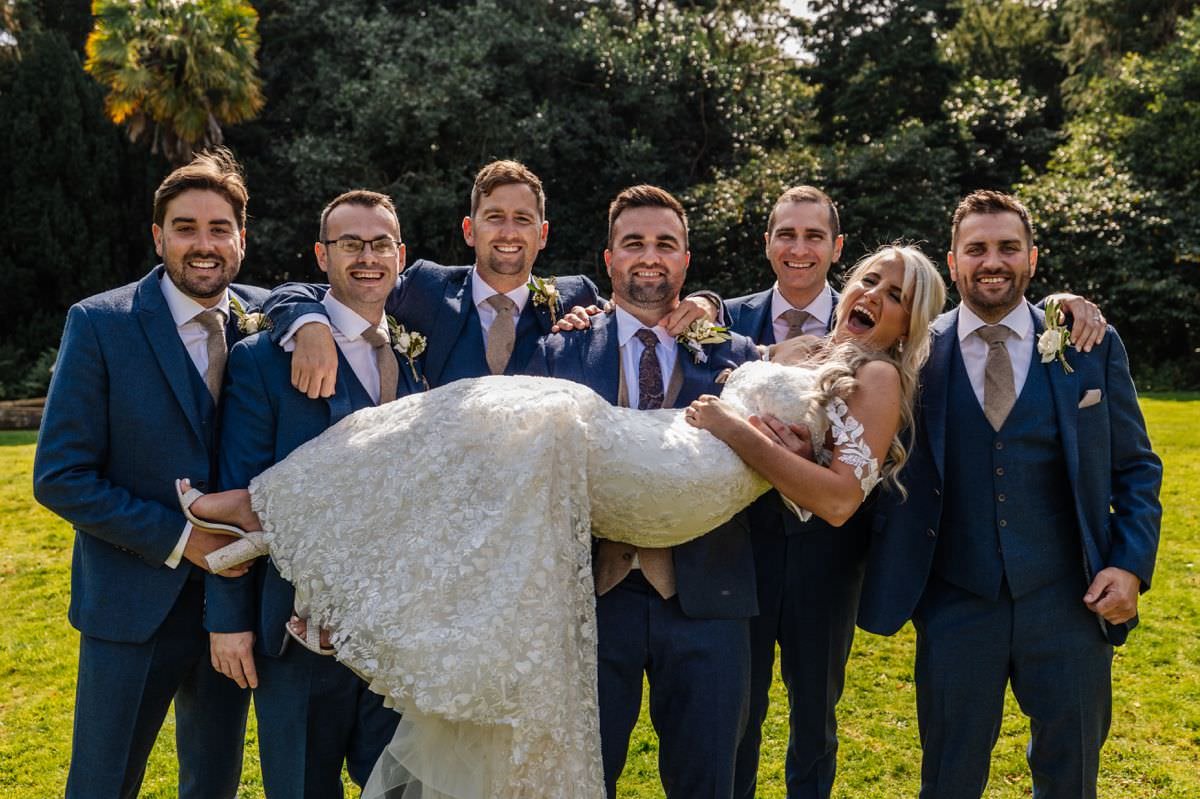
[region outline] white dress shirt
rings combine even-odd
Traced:
[[[807,311],[809,315],[803,325],[803,334],[824,337],[830,329],[830,321],[833,309],[833,297],[832,290],[826,283],[821,292],[806,306],[797,310]],[[783,342],[788,337],[789,325],[781,316],[786,312],[794,308],[782,295],[776,282],[772,288],[771,305],[771,317],[773,321],[773,329],[776,342]]]
[[[190,358],[201,377],[206,375],[208,366],[207,331],[196,319],[197,315],[209,309],[181,291],[165,272],[160,279],[160,288],[176,326],[177,332]],[[176,545],[163,564],[170,568],[176,568],[181,561],[192,527],[189,521],[185,525]],[[223,311],[226,321],[230,316],[230,307],[228,289],[214,307]]]
[[[497,315],[497,311],[487,300],[498,292],[478,276],[477,266],[471,273],[471,282],[472,300],[476,308],[480,320],[485,346],[486,346],[490,329]],[[514,318],[514,326],[518,320],[530,296],[530,291],[527,284],[522,285],[504,294],[513,301],[516,307]]]
[[[645,347],[635,333],[648,326],[617,305],[615,310],[618,340],[621,356],[621,367],[630,395],[630,406],[636,408],[638,403],[639,371],[640,358]],[[659,340],[655,347],[664,383],[662,390],[664,394],[675,366],[677,353],[677,342],[662,326],[649,327]]]
[[[376,326],[390,339],[385,318],[375,326],[334,297],[332,292],[327,292],[322,301],[328,315],[326,322],[330,327],[335,343],[348,362],[355,376],[374,402],[378,405],[380,394],[380,375],[374,349],[362,336],[365,331]],[[293,352],[296,346],[294,340],[290,338],[281,345],[286,352]],[[325,318],[314,314],[314,318]]]
[[[989,346],[975,331],[988,324],[982,320],[964,303],[960,302],[957,329],[960,348],[969,380],[981,407],[984,403],[985,368]],[[1004,342],[1011,361],[1014,380],[1014,396],[1019,397],[1028,374],[1035,342],[1032,315],[1023,300],[998,323],[1006,326],[1012,331]]]

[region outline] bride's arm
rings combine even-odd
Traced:
[[[790,451],[759,431],[716,397],[706,396],[693,403],[686,417],[692,425],[706,429],[733,449],[747,464],[775,486],[784,496],[835,526],[840,526],[852,516],[864,499],[864,493],[853,463],[842,460],[844,445],[835,444],[833,462],[827,467],[812,462]],[[859,387],[847,401],[849,414],[863,426],[861,441],[867,444],[874,459],[883,460],[900,425],[900,378],[895,368],[884,361],[871,361],[862,365],[855,374]]]

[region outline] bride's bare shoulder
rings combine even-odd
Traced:
[[[897,395],[899,394],[901,385],[900,374],[896,366],[887,360],[878,359],[864,362],[858,368],[854,374],[860,391],[873,393],[880,392],[887,392]]]

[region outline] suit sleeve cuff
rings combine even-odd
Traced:
[[[283,336],[279,341],[279,346],[283,348],[286,352],[294,351],[295,347],[294,337],[300,328],[309,323],[315,322],[323,325],[331,329],[331,325],[328,317],[315,313],[309,313],[301,316],[289,327]]]
[[[164,562],[164,565],[172,569],[177,568],[182,560],[183,554],[193,528],[191,522],[186,522],[181,535],[176,545]]]

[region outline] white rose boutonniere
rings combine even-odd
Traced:
[[[1045,315],[1045,330],[1039,337],[1037,343],[1037,350],[1041,357],[1041,363],[1047,363],[1056,359],[1060,362],[1065,373],[1069,374],[1074,371],[1066,359],[1065,354],[1067,347],[1072,344],[1069,330],[1059,322],[1060,310],[1060,304],[1055,300],[1051,300],[1046,304]]]
[[[543,305],[548,308],[552,325],[557,321],[557,315],[560,308],[560,295],[556,285],[556,278],[552,277],[543,279],[532,274],[527,284],[534,306]]]
[[[423,375],[419,375],[416,369],[415,360],[427,349],[427,340],[424,335],[416,331],[409,331],[392,316],[387,314],[386,320],[393,348],[406,359],[414,379],[418,381],[428,390],[428,384]]]
[[[684,332],[676,336],[676,341],[684,346],[692,355],[694,362],[698,364],[707,362],[708,357],[702,346],[706,344],[715,344],[730,340],[730,335],[727,327],[717,325],[705,319],[699,319],[692,322]]]
[[[272,329],[272,322],[266,315],[260,312],[248,312],[236,295],[230,292],[229,297],[230,308],[237,321],[237,329],[245,335],[251,335],[261,331],[268,331]]]

